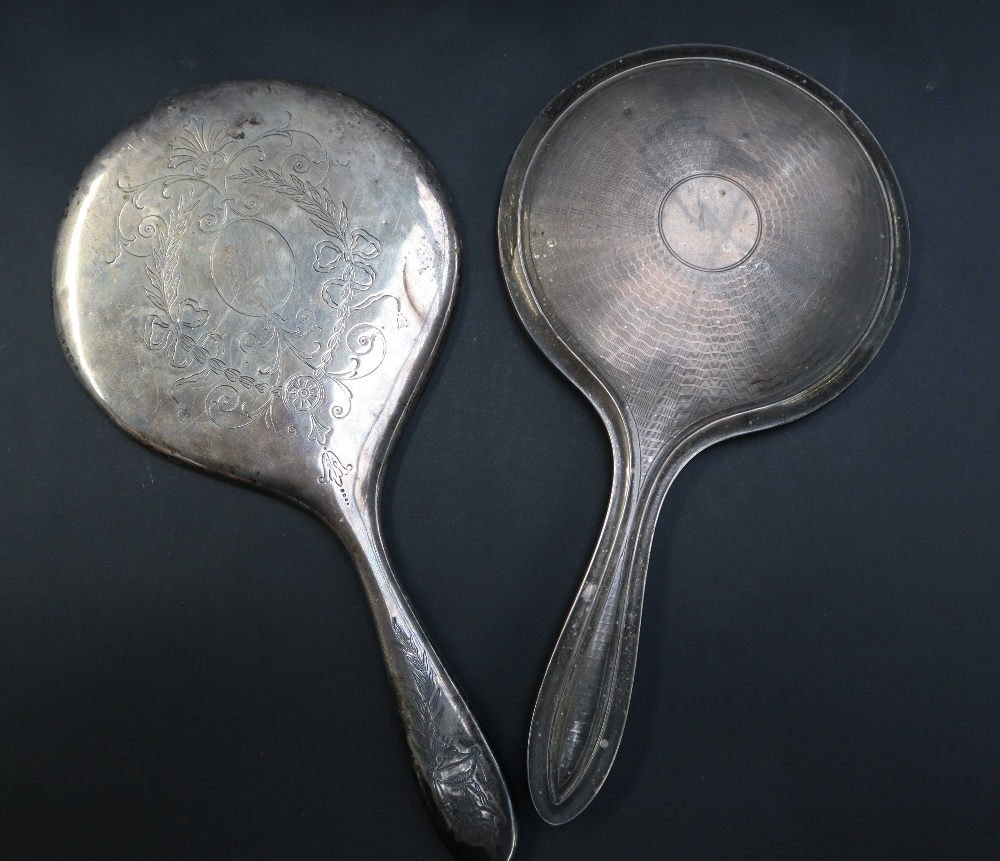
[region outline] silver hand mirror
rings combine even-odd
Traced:
[[[324,88],[276,81],[229,82],[165,100],[113,140],[87,168],[66,212],[55,255],[54,298],[57,324],[67,358],[89,392],[120,426],[146,444],[198,467],[276,492],[315,513],[345,542],[363,580],[420,783],[440,831],[458,857],[508,859],[517,838],[510,800],[499,768],[473,716],[422,629],[390,566],[380,527],[379,496],[387,456],[439,346],[456,290],[459,246],[451,213],[435,172],[413,143],[385,117],[350,97]]]
[[[726,48],[690,46],[649,51],[612,62],[573,84],[544,110],[519,145],[505,181],[498,225],[502,264],[517,312],[539,346],[596,406],[610,434],[614,461],[611,500],[596,549],[544,676],[531,724],[527,756],[532,799],[542,817],[555,825],[571,820],[591,801],[609,772],[622,735],[632,688],[647,562],[658,512],[674,477],[696,453],[718,440],[794,420],[830,400],[856,378],[884,341],[902,298],[908,257],[904,203],[887,159],[862,122],[833,94],[799,73],[767,58]]]

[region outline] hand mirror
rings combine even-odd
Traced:
[[[228,82],[183,94],[162,103],[115,138],[89,165],[70,203],[57,244],[54,273],[55,316],[66,355],[88,391],[120,426],[146,444],[203,469],[279,493],[316,514],[343,540],[353,557],[365,588],[421,787],[444,837],[458,857],[508,859],[517,839],[509,795],[494,758],[473,716],[430,643],[392,571],[380,529],[379,494],[387,456],[438,348],[455,295],[459,246],[451,213],[436,174],[414,144],[386,118],[354,99],[325,88],[276,81]]]
[[[543,818],[555,825],[572,819],[592,800],[608,773],[621,739],[632,687],[646,570],[657,514],[675,475],[698,451],[721,439],[793,420],[826,403],[857,377],[884,340],[902,299],[908,256],[903,200],[888,161],[862,122],[834,94],[785,65],[746,52],[703,45],[637,53],[599,68],[560,94],[531,126],[516,152],[504,185],[498,226],[502,265],[518,315],[545,354],[579,387],[599,412],[610,434],[614,461],[611,501],[596,549],[544,676],[530,728],[528,763],[532,799]]]

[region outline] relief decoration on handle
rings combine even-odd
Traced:
[[[459,842],[483,848],[495,859],[499,855],[500,826],[508,821],[500,802],[488,787],[488,777],[491,766],[484,757],[481,747],[459,726],[444,726],[443,696],[438,677],[428,656],[418,641],[393,617],[392,626],[398,643],[412,671],[412,684],[409,691],[414,706],[410,726],[411,737],[420,757],[431,765],[430,782],[436,803],[445,811],[447,821]]]

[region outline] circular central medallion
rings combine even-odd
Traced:
[[[249,219],[241,219],[229,223],[221,232],[212,253],[211,270],[219,294],[228,305],[239,313],[252,317],[263,317],[281,308],[288,299],[295,284],[295,261],[290,247],[280,232],[265,222]]]
[[[688,266],[705,271],[719,271],[729,269],[745,261],[757,246],[761,230],[760,214],[756,204],[748,191],[733,180],[714,174],[702,174],[689,177],[675,184],[667,193],[660,208],[659,225],[661,237],[673,255]]]

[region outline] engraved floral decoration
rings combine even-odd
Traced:
[[[196,175],[204,177],[229,165],[229,159],[225,151],[225,145],[238,136],[239,132],[232,130],[224,120],[215,120],[206,132],[204,118],[191,118],[170,144],[174,154],[168,161],[168,165],[172,170],[190,162]]]
[[[459,726],[445,727],[442,694],[437,675],[427,655],[418,642],[394,617],[391,626],[412,673],[411,695],[413,699],[412,720],[409,727],[412,744],[423,761],[431,765],[430,788],[456,838],[460,843],[483,848],[492,859],[499,856],[500,826],[507,823],[507,817],[500,802],[488,786],[489,765],[480,747]]]
[[[289,439],[299,433],[298,421],[308,419],[308,437],[326,450],[336,421],[350,414],[354,384],[380,367],[387,347],[380,315],[383,301],[395,306],[397,328],[407,325],[398,296],[376,289],[381,244],[374,234],[350,223],[346,202],[334,199],[325,182],[335,164],[314,136],[291,126],[291,115],[277,127],[265,128],[257,115],[245,115],[235,122],[191,117],[170,141],[165,173],[135,185],[119,184],[128,197],[119,212],[116,261],[123,253],[144,260],[144,292],[153,307],[143,324],[142,341],[148,350],[165,355],[169,367],[188,372],[175,380],[171,396],[185,421],[201,415],[222,428],[237,429],[260,419],[274,433]],[[310,254],[317,283],[309,301],[308,290],[293,289],[300,274],[292,248],[275,219],[288,217],[286,199],[321,233]]]
[[[366,262],[378,256],[381,250],[380,242],[365,229],[350,229],[346,205],[342,203],[338,210],[328,191],[318,189],[293,174],[287,178],[272,170],[252,167],[244,169],[240,175],[244,181],[274,190],[291,198],[310,215],[313,223],[332,239],[317,242],[314,251],[313,269],[322,273],[334,272],[336,277],[324,283],[322,292],[325,303],[337,310],[337,319],[322,360],[328,364],[334,352],[339,346],[351,312],[365,308],[383,299],[394,301],[397,309],[397,326],[401,328],[407,325],[397,298],[384,293],[375,294],[355,303],[356,291],[366,291],[375,284],[375,270]],[[336,300],[331,291],[336,287]]]
[[[318,482],[349,506],[349,483],[358,475],[354,465],[338,458],[331,445],[336,422],[350,414],[355,388],[383,364],[391,320],[398,329],[408,326],[399,297],[380,288],[379,266],[386,258],[380,241],[328,186],[336,187],[337,165],[313,135],[291,127],[291,115],[277,127],[265,128],[257,115],[243,115],[237,120],[190,118],[170,141],[164,173],[134,185],[118,182],[125,199],[119,212],[114,264],[125,256],[142,260],[140,285],[150,305],[136,338],[174,375],[169,393],[181,421],[208,421],[221,429],[236,430],[260,421],[267,431],[288,440],[303,433],[320,448]],[[490,788],[494,766],[460,721],[446,709],[440,678],[419,640],[393,619],[393,629],[410,672],[402,694],[410,699],[410,738],[416,756],[423,761],[430,792],[457,840],[498,858],[501,825],[507,822],[505,810]],[[281,230],[290,222],[296,227],[291,243]]]
[[[153,242],[151,254],[146,263],[146,275],[149,283],[145,287],[145,294],[160,312],[147,317],[144,329],[144,342],[151,351],[167,350],[173,367],[180,369],[188,367],[196,360],[204,362],[218,350],[217,339],[207,332],[196,338],[192,333],[205,325],[209,314],[194,299],[188,298],[178,302],[180,278],[177,270],[180,240],[186,230],[197,199],[185,200],[182,196],[176,210],[170,213],[162,232],[158,232]]]
[[[294,411],[312,411],[322,404],[325,399],[325,389],[313,375],[305,374],[297,374],[287,380],[282,391],[282,397],[286,405]]]

